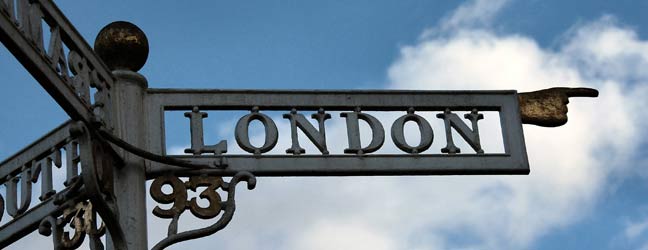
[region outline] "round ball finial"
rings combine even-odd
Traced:
[[[97,54],[106,64],[111,70],[122,69],[134,71],[141,69],[147,60],[149,50],[148,41],[144,32],[135,25],[131,23],[123,21],[117,21],[107,25],[100,30],[95,40],[94,49]]]

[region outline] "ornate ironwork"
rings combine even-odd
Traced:
[[[126,22],[116,22],[104,27],[95,41],[95,53],[51,0],[0,0],[0,40],[28,71],[63,108],[73,120],[62,125],[0,164],[0,182],[6,185],[5,197],[0,194],[0,222],[5,211],[12,219],[0,227],[0,249],[37,229],[44,235],[52,235],[55,249],[76,249],[89,237],[91,250],[105,249],[100,237],[110,234],[108,245],[117,250],[127,250],[127,241],[122,226],[131,229],[128,240],[130,249],[142,249],[147,245],[142,213],[135,217],[120,216],[113,184],[120,183],[123,191],[142,198],[129,207],[127,196],[120,196],[120,208],[128,210],[132,207],[143,213],[145,190],[139,185],[147,179],[155,179],[149,193],[156,202],[173,205],[170,209],[154,208],[153,215],[170,220],[167,237],[152,248],[161,249],[176,243],[213,234],[224,228],[232,219],[235,209],[235,186],[242,181],[247,182],[248,190],[256,186],[255,176],[389,175],[418,174],[525,174],[529,172],[521,123],[543,126],[560,126],[567,122],[567,105],[569,97],[596,97],[599,91],[587,88],[555,88],[520,94],[514,91],[311,91],[217,90],[185,90],[147,89],[145,78],[135,72],[143,66],[148,54],[148,42],[143,32],[134,25]],[[200,110],[243,110],[252,112],[239,119],[234,137],[241,148],[252,155],[226,155],[228,143],[224,140],[214,145],[204,145],[202,121],[208,115]],[[186,149],[192,156],[167,156],[164,143],[164,113],[168,110],[185,110],[191,125],[191,148]],[[479,111],[499,111],[505,152],[496,154],[483,151],[479,136],[478,121],[484,117]],[[330,155],[327,145],[324,122],[331,117],[326,111],[340,111],[346,121],[349,144],[342,155]],[[262,155],[277,145],[278,127],[260,110],[291,110],[282,116],[290,122],[292,144],[281,157]],[[365,111],[407,111],[391,127],[392,142],[407,155],[388,155],[372,154],[382,146],[385,138],[383,124]],[[429,149],[434,137],[431,125],[414,111],[442,111],[436,116],[445,122],[446,145],[439,154],[420,154]],[[221,217],[208,227],[178,232],[179,217],[187,210],[200,219],[214,219],[222,212]],[[250,143],[248,128],[254,119],[263,123],[266,135],[264,145],[257,147]],[[409,120],[418,124],[421,140],[415,147],[406,142],[403,129]],[[452,139],[452,129],[459,133],[476,153],[469,155],[454,155],[460,151]],[[298,130],[305,134],[322,155],[306,155],[298,140]],[[372,134],[371,143],[361,147],[358,124],[359,119],[368,124]],[[54,190],[52,170],[64,166],[66,173],[63,190]],[[32,205],[32,185],[40,181],[39,204]],[[300,111],[318,111],[310,116],[318,122],[316,128]],[[464,116],[470,123],[470,127],[452,111],[472,111]],[[196,191],[205,188],[197,197],[188,199],[188,190]],[[129,168],[119,168],[123,163],[120,156],[129,159]],[[166,195],[161,188],[169,184],[174,191]],[[134,160],[129,153],[149,160],[144,170],[144,159]],[[199,198],[210,203],[205,208],[199,205]],[[224,202],[217,189],[228,193]],[[220,176],[234,176],[228,184]],[[141,113],[147,111],[149,118],[145,121]],[[113,171],[122,178],[114,179]],[[121,148],[117,156],[114,146]],[[45,37],[49,37],[49,44],[44,44]],[[113,102],[124,106],[112,106]]]
[[[167,219],[171,219],[168,229],[167,237],[155,245],[152,249],[157,250],[163,249],[173,244],[214,234],[224,228],[231,220],[236,209],[235,202],[235,189],[237,184],[242,181],[247,182],[247,189],[252,190],[256,185],[256,179],[250,172],[241,172],[233,176],[229,183],[224,181],[222,177],[203,175],[189,177],[188,181],[183,181],[178,177],[172,174],[161,176],[155,179],[151,185],[150,190],[151,197],[157,202],[163,204],[172,204],[171,208],[167,209],[163,209],[158,206],[155,207],[152,212],[155,216]],[[213,219],[223,211],[223,215],[218,220],[208,227],[186,231],[178,233],[178,224],[180,216],[187,209],[195,216],[202,219]],[[194,197],[188,200],[188,190],[197,191],[199,187],[205,187],[205,190],[200,193],[198,198]],[[166,194],[162,191],[162,187],[166,185],[171,186],[173,192]],[[227,193],[227,200],[223,201],[217,190],[221,189]],[[201,207],[198,203],[198,199],[205,199],[208,203],[208,207]]]
[[[104,245],[100,239],[106,232],[105,224],[98,225],[97,214],[90,201],[84,201],[76,204],[75,206],[65,209],[60,217],[48,216],[42,220],[39,226],[39,233],[46,236],[52,236],[54,248],[56,250],[76,249],[80,247],[87,235],[90,239],[89,243],[91,250],[104,250]],[[74,233],[65,232],[66,224],[74,230]]]
[[[114,191],[113,168],[121,166],[114,161],[118,158],[107,143],[101,140],[99,136],[94,134],[78,121],[72,129],[72,133],[79,134],[79,138],[81,149],[82,176],[84,184],[84,188],[93,207],[101,217],[111,237],[111,242],[115,250],[127,250],[124,232],[119,221],[119,214]]]

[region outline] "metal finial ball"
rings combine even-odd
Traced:
[[[147,59],[149,50],[148,41],[144,32],[135,25],[131,23],[123,21],[116,21],[105,26],[98,34],[95,40],[94,49],[97,54],[106,64],[112,70],[121,69],[137,71],[143,67]]]

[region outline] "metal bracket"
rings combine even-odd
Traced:
[[[224,181],[221,176],[214,176],[202,175],[189,177],[188,181],[184,182],[174,175],[167,175],[156,178],[153,182],[150,188],[151,197],[157,202],[163,204],[173,204],[171,208],[167,209],[163,209],[157,206],[153,209],[153,214],[158,217],[167,219],[171,219],[168,229],[168,233],[167,237],[156,244],[152,249],[155,250],[160,250],[176,243],[211,235],[226,227],[233,217],[236,208],[235,203],[235,189],[237,184],[242,181],[247,182],[247,187],[250,191],[256,187],[256,180],[255,176],[248,172],[239,172],[231,179],[229,183]],[[177,233],[179,217],[187,209],[195,216],[202,219],[212,219],[219,215],[222,210],[224,212],[220,218],[213,224],[208,227]],[[203,208],[197,204],[197,198],[188,199],[187,189],[196,191],[198,187],[208,187],[200,193],[199,198],[209,200],[209,206]],[[220,188],[227,193],[227,201],[222,201],[220,195],[215,191]],[[162,192],[162,186],[169,185],[173,188],[172,194],[166,194]]]

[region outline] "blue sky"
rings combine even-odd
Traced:
[[[219,242],[226,249],[648,249],[648,202],[644,197],[648,192],[646,164],[647,124],[641,119],[648,95],[648,52],[647,1],[444,1],[375,1],[333,1],[216,1],[182,4],[159,1],[59,1],[59,6],[91,45],[98,30],[112,21],[125,20],[137,24],[147,35],[150,45],[149,60],[140,72],[147,77],[150,87],[163,88],[393,89],[516,89],[527,91],[554,86],[591,86],[601,90],[601,98],[573,100],[570,106],[570,124],[553,129],[525,126],[532,174],[524,177],[498,177],[312,178],[262,179],[256,190],[239,192],[242,197],[237,214],[229,227],[219,235],[185,245],[200,248]],[[5,87],[0,96],[0,157],[6,157],[66,120],[67,116],[5,49],[0,45],[0,74]],[[51,242],[36,234],[31,242],[21,241],[16,247],[50,246]],[[169,143],[182,148],[187,139],[171,135]],[[214,122],[210,129],[221,132],[224,125]],[[405,209],[407,215],[392,214]]]

